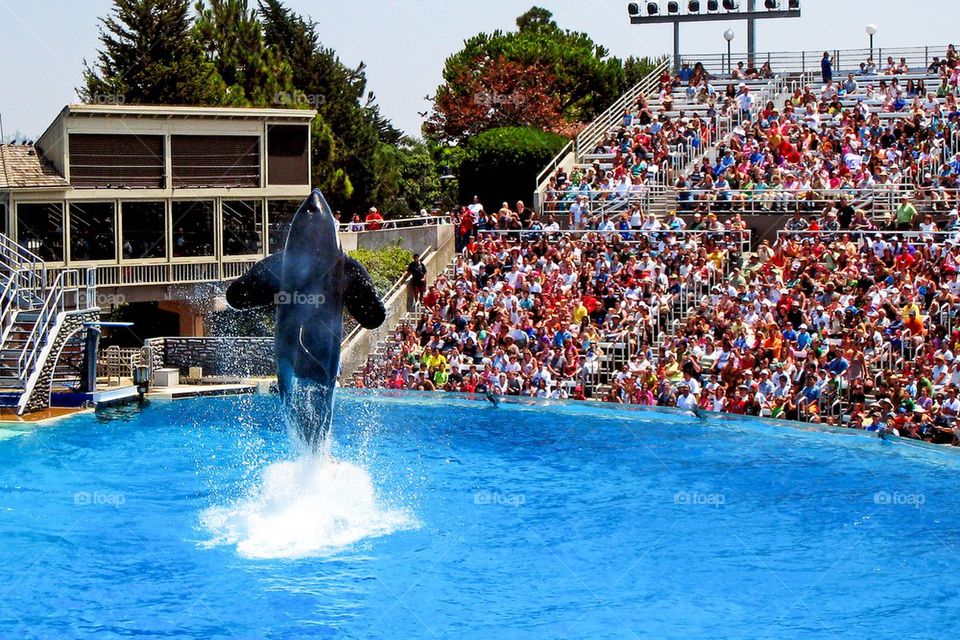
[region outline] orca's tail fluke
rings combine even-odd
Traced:
[[[498,407],[500,403],[500,399],[496,395],[489,391],[485,392],[485,399],[494,405]]]

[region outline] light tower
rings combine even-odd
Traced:
[[[652,0],[643,3],[631,2],[627,7],[631,24],[641,25],[646,24],[672,23],[674,28],[674,68],[680,68],[680,24],[686,22],[725,21],[747,21],[747,50],[750,63],[754,63],[756,44],[756,36],[755,21],[759,19],[790,18],[801,17],[800,0],[764,0],[764,10],[757,10],[757,0],[746,0],[746,9],[741,8],[740,0],[690,0],[686,3],[673,1],[664,3]]]

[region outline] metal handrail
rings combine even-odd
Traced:
[[[676,203],[675,209],[693,213],[699,206],[705,207],[707,212],[728,210],[732,212],[747,214],[810,212],[818,206],[822,208],[829,204],[833,204],[842,196],[851,197],[853,206],[872,212],[893,213],[902,197],[907,194],[919,212],[924,203],[918,200],[915,192],[925,190],[913,184],[899,183],[883,187],[838,189],[812,189],[802,192],[794,192],[783,189],[739,190],[731,189],[723,190],[729,196],[722,200],[697,196],[720,193],[720,191],[687,187],[681,188],[671,187]],[[960,199],[960,189],[936,188],[937,192]],[[680,199],[680,193],[691,195],[692,199]]]
[[[69,269],[60,272],[51,286],[39,311],[33,328],[24,345],[18,358],[18,375],[20,380],[24,382],[32,371],[41,351],[46,344],[49,332],[59,316],[65,309],[65,297],[68,292],[78,293],[79,270]],[[72,285],[65,285],[63,282],[72,278]]]
[[[339,232],[366,232],[369,224],[378,225],[377,230],[384,230],[406,228],[415,228],[429,226],[435,226],[451,222],[449,216],[443,215],[431,216],[424,217],[406,218],[383,220],[374,223],[358,222],[343,222],[339,223]]]
[[[661,76],[671,68],[671,60],[664,59],[642,80],[624,94],[582,131],[578,135],[575,140],[575,151],[579,155],[593,146],[616,121],[621,118],[626,106],[632,104],[641,95],[647,95],[659,88]]]
[[[574,140],[570,140],[545,167],[538,175],[535,181],[535,192],[541,192],[545,183],[548,182],[550,177],[562,163],[565,158],[573,151]]]
[[[17,288],[24,289],[42,298],[46,281],[45,264],[44,260],[39,256],[10,238],[4,234],[0,234],[0,268],[10,272],[12,277],[15,276]]]
[[[870,48],[852,48],[850,49],[824,49],[800,51],[757,52],[754,56],[754,65],[758,68],[768,61],[774,72],[819,72],[822,55],[825,50],[831,54],[833,71],[835,76],[844,71],[857,70],[861,61],[865,62],[871,55]],[[887,56],[893,57],[898,63],[900,57],[904,57],[911,69],[915,67],[926,71],[934,56],[944,58],[947,46],[935,46],[874,48],[873,59],[881,73]],[[727,53],[709,53],[705,54],[686,54],[681,57],[681,63],[694,64],[699,61],[707,68],[723,69],[727,61]],[[736,54],[746,60],[747,53]]]
[[[793,236],[816,238],[826,237],[830,238],[842,236],[847,236],[852,239],[856,238],[861,243],[868,239],[877,237],[896,240],[901,239],[908,241],[912,239],[923,241],[931,239],[938,243],[948,240],[956,240],[960,235],[960,231],[910,231],[888,230],[851,230],[845,229],[832,231],[814,230],[795,230],[781,229],[776,232],[778,242],[783,238]]]
[[[532,236],[540,235],[601,236],[620,236],[619,242],[625,244],[637,244],[643,242],[649,242],[651,238],[658,241],[660,236],[666,237],[671,236],[682,238],[689,237],[704,236],[710,239],[721,239],[728,242],[739,242],[742,253],[748,251],[751,245],[752,229],[733,230],[685,229],[681,230],[663,229],[639,229],[617,230],[579,229],[550,230],[538,229],[504,230],[496,229],[478,230],[478,234],[528,239]],[[636,239],[639,235],[642,239]]]

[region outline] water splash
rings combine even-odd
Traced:
[[[367,470],[353,463],[326,456],[304,455],[296,459],[273,462],[264,469],[259,483],[245,496],[233,504],[208,508],[201,515],[201,523],[213,536],[208,546],[235,545],[239,555],[252,558],[295,558],[331,555],[362,540],[416,527],[417,523],[408,511],[386,507],[376,494],[371,477]]]

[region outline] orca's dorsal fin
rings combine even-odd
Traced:
[[[386,311],[383,304],[379,298],[372,280],[368,272],[357,260],[344,256],[344,286],[343,301],[345,307],[361,326],[367,329],[373,329],[379,327],[385,320]]]
[[[246,273],[231,284],[227,290],[226,297],[228,304],[235,309],[244,309],[275,304],[275,296],[280,290],[283,256],[283,252],[277,252],[258,262]]]

